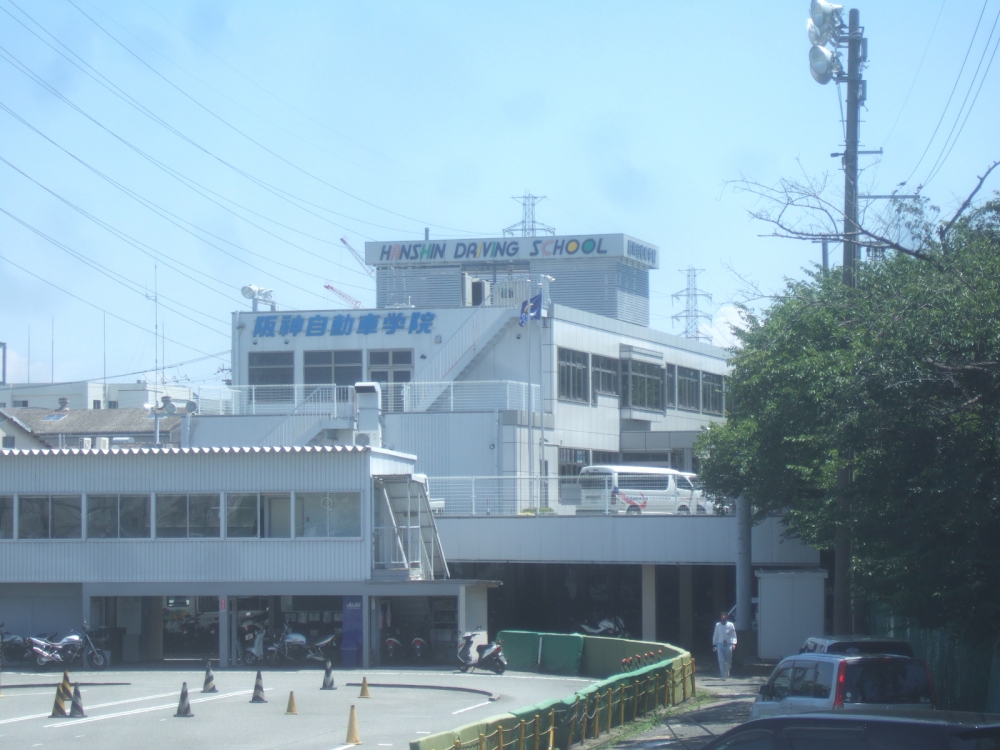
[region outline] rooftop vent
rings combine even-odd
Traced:
[[[58,411],[62,411],[64,412],[69,410],[68,398],[63,397],[58,398],[59,406]]]

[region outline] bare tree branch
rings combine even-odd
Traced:
[[[1000,165],[1000,161],[995,161],[980,178],[976,186],[961,205],[954,215],[944,226],[939,229],[939,235],[942,246],[947,250],[947,234],[965,211],[967,210],[975,196],[982,187],[985,181],[996,167]]]

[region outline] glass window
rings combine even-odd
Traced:
[[[150,538],[150,497],[146,495],[87,495],[87,530],[88,538]]]
[[[561,448],[559,450],[559,459],[558,470],[559,476],[575,476],[580,474],[581,469],[589,464],[589,451],[582,449]]]
[[[723,415],[723,376],[706,373],[702,373],[702,409],[704,413]]]
[[[676,365],[665,365],[665,403],[667,407],[673,408],[677,406],[676,393]]]
[[[600,451],[592,451],[592,463],[595,465],[613,465],[618,463],[618,453],[614,452]]]
[[[14,499],[12,496],[0,496],[0,539],[13,539]]]
[[[265,494],[260,496],[260,507],[262,536],[266,538],[291,538],[291,493],[277,494]]]
[[[351,538],[361,536],[361,516],[360,495],[356,493],[296,493],[296,537],[328,537]]]
[[[81,539],[82,524],[81,511],[81,496],[22,496],[20,500],[19,537],[26,539]]]
[[[909,704],[931,704],[931,689],[925,668],[920,662],[897,659],[865,659],[860,661],[849,661],[846,668],[845,681],[845,703]]]
[[[815,680],[815,664],[807,662],[797,662],[793,668],[792,673],[789,691],[789,696],[813,698]]]
[[[387,351],[374,351],[369,353],[369,366],[384,366],[390,364],[390,353]]]
[[[290,385],[294,383],[294,352],[253,352],[248,355],[248,384],[253,385]]]
[[[227,537],[234,538],[258,537],[258,494],[232,493],[227,493],[226,499],[227,515]]]
[[[156,499],[157,513],[156,533],[159,538],[218,538],[220,534],[220,521],[219,516],[220,498],[219,494],[204,494],[188,495],[158,494]]]
[[[3,436],[2,441],[2,449],[14,449],[16,445],[16,440],[15,436]]]
[[[619,396],[619,363],[617,359],[592,354],[591,362],[593,375],[593,389],[594,393]]]
[[[700,374],[699,370],[682,367],[677,367],[677,388],[678,408],[688,410],[699,411],[701,407],[700,400]]]
[[[818,662],[816,665],[816,673],[813,688],[813,697],[825,699],[829,697],[832,691],[834,676],[834,664],[826,662]]]
[[[363,380],[363,359],[361,350],[347,350],[333,352],[334,376],[334,383],[339,386],[352,386]]]
[[[792,665],[788,665],[777,670],[773,676],[769,685],[769,699],[777,701],[783,700],[789,693],[791,682]]]
[[[581,402],[589,402],[588,354],[568,349],[558,348],[559,372],[559,399]]]
[[[656,364],[633,360],[623,360],[622,366],[623,370],[622,384],[623,388],[623,406],[658,411],[663,411],[663,386],[664,368]]]
[[[304,355],[304,365],[303,376],[305,384],[316,384],[327,385],[333,383],[333,351],[306,351]]]

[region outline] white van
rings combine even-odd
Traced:
[[[620,514],[638,515],[642,513],[671,514],[710,514],[714,513],[712,502],[704,497],[696,475],[666,468],[652,467],[599,465],[584,467],[579,476],[581,500],[576,514]]]

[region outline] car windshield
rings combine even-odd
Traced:
[[[866,659],[848,662],[846,669],[844,699],[846,703],[889,704],[932,704],[931,688],[926,670],[920,662],[889,659]]]

